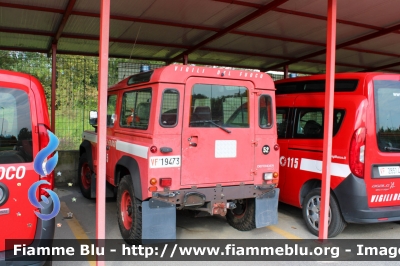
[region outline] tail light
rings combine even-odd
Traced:
[[[160,186],[165,187],[170,187],[172,184],[172,179],[170,178],[160,178]]]
[[[48,127],[43,124],[38,125],[39,141],[39,151],[43,149],[48,146],[49,142],[49,137],[47,132],[48,128]],[[53,190],[54,188],[54,171],[51,172],[46,175],[48,176],[42,177],[39,179],[44,180],[50,183],[50,185],[41,185],[39,188],[39,198],[42,194],[43,195],[47,197],[50,195],[43,189],[48,189]],[[51,157],[55,154],[53,153],[48,157]]]
[[[351,172],[356,176],[360,178],[364,178],[364,172],[365,164],[364,166],[365,158],[365,145],[366,133],[366,129],[362,127],[363,128],[358,128],[354,133],[352,137],[350,145],[349,160],[349,164]]]

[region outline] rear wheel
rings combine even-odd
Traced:
[[[91,169],[90,168],[86,153],[83,153],[80,157],[79,161],[78,174],[78,181],[81,192],[84,197],[90,199],[91,197],[91,177],[93,173]]]
[[[226,217],[229,224],[234,228],[241,231],[249,231],[255,228],[256,228],[255,221],[255,199],[253,198],[251,199],[246,199],[238,200],[236,203],[236,208],[228,211]]]
[[[141,244],[142,228],[142,216],[141,201],[136,198],[134,192],[131,176],[127,175],[122,178],[118,187],[117,198],[117,213],[119,228],[122,236],[125,241],[129,244]]]
[[[318,237],[319,232],[320,216],[321,190],[320,188],[315,188],[308,193],[304,200],[302,208],[303,217],[310,232]],[[330,198],[330,205],[328,219],[328,237],[335,237],[343,231],[347,224],[344,220],[335,197],[331,193]]]

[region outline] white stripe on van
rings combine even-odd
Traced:
[[[322,161],[302,158],[301,161],[300,166],[300,170],[302,170],[317,173],[322,173]],[[332,161],[331,166],[331,175],[335,176],[344,177],[344,178],[348,176],[351,172],[349,167],[350,166],[346,164],[334,163]]]
[[[117,140],[116,145],[116,149],[120,151],[146,159],[148,158],[148,147],[130,143],[122,141]]]
[[[85,132],[83,132],[82,137],[84,139],[94,143],[97,143],[97,134],[92,134]]]

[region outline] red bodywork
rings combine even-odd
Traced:
[[[9,195],[8,199],[0,208],[1,215],[0,216],[0,251],[5,250],[5,239],[34,239],[37,230],[38,218],[33,211],[39,211],[30,202],[28,198],[28,190],[32,184],[38,181],[41,177],[34,171],[33,162],[17,163],[0,163],[0,183],[4,184],[8,189]],[[48,111],[44,91],[39,81],[35,78],[26,74],[0,70],[0,89],[8,89],[24,91],[27,95],[30,113],[31,113],[32,144],[33,158],[39,151],[39,125],[49,128]],[[13,121],[13,117],[5,117],[10,125]],[[47,180],[53,183],[53,175],[49,175]],[[2,127],[2,133],[6,131],[5,127]],[[22,146],[27,144],[22,141]],[[9,213],[4,214],[4,211]],[[2,149],[0,146],[0,153]]]
[[[377,100],[374,93],[380,89],[374,88],[374,81],[400,81],[400,75],[377,73],[348,73],[344,74],[336,74],[336,80],[354,80],[359,81],[354,91],[344,92],[335,92],[334,105],[335,110],[339,109],[345,111],[343,120],[337,134],[333,136],[332,151],[331,180],[330,187],[332,192],[339,202],[345,219],[349,222],[372,222],[396,220],[400,220],[400,173],[389,175],[379,174],[379,169],[396,169],[400,166],[399,151],[393,150],[389,152],[379,150],[377,136]],[[323,139],[299,138],[295,137],[296,127],[296,113],[300,112],[301,108],[324,108],[324,92],[279,93],[279,87],[297,83],[309,83],[324,80],[326,75],[312,76],[276,81],[277,93],[276,102],[278,110],[290,110],[289,121],[286,130],[287,135],[277,139],[281,149],[280,160],[280,201],[300,207],[305,196],[312,188],[318,186],[321,179],[322,153]],[[358,140],[364,148],[364,163],[352,164],[352,153]],[[364,211],[375,215],[358,217],[355,213]],[[346,188],[349,178],[353,180],[356,185]],[[354,205],[352,211],[345,205]],[[384,207],[396,207],[390,209]],[[357,187],[357,192],[353,189]]]
[[[259,99],[261,95],[268,95],[275,104],[274,85],[272,79],[265,73],[176,65],[155,69],[148,80],[131,85],[127,84],[129,78],[122,81],[109,89],[109,96],[117,94],[116,113],[116,122],[111,126],[107,128],[107,162],[106,169],[108,182],[116,187],[123,174],[118,167],[120,161],[125,157],[133,158],[139,167],[142,201],[151,198],[154,192],[177,191],[194,187],[205,188],[218,186],[261,185],[266,184],[262,177],[264,172],[278,173],[279,150],[273,150],[276,144],[276,130],[274,122],[267,128],[260,128],[258,121],[260,112]],[[248,114],[249,126],[244,128],[236,127],[230,127],[231,134],[217,127],[189,127],[189,120],[195,109],[191,104],[192,96],[192,87],[196,84],[209,84],[225,86],[241,86],[247,88],[250,110],[245,109]],[[122,100],[124,92],[151,88],[151,105],[149,122],[147,129],[138,129],[121,126],[121,122],[132,123],[134,117],[121,118]],[[174,88],[179,94],[179,102],[177,116],[177,124],[171,127],[163,127],[160,123],[168,114],[161,115],[160,109],[163,99],[163,91]],[[91,142],[91,151],[94,171],[96,174],[96,133],[87,131],[82,134],[84,139]],[[161,187],[160,178],[171,179],[171,185],[167,187]],[[262,149],[265,144],[271,148],[268,155],[263,154]],[[161,166],[160,160],[170,159],[168,166]],[[162,146],[170,148],[171,152],[165,153],[161,151]],[[277,177],[272,181],[268,181],[269,185],[278,183]],[[155,185],[149,184],[152,177],[156,180]],[[157,151],[152,152],[151,147],[155,147]],[[135,117],[135,122],[139,122],[139,117]],[[275,121],[275,112],[271,114]]]

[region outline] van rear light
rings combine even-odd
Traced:
[[[160,182],[160,186],[165,187],[170,187],[172,184],[172,179],[170,178],[160,178],[159,180]]]
[[[354,133],[352,137],[350,145],[349,160],[349,164],[351,172],[356,176],[360,178],[364,178],[364,172],[365,164],[364,166],[365,158],[365,148],[366,130],[363,126],[362,128],[357,129]]]
[[[49,143],[50,139],[48,134],[48,130],[49,130],[47,126],[43,124],[39,124],[38,128],[39,138],[39,151],[40,151],[47,147]],[[50,195],[43,189],[48,189],[53,190],[54,188],[54,171],[51,171],[53,172],[46,174],[48,175],[43,177],[39,178],[46,181],[50,183],[50,185],[41,185],[39,188],[39,199],[41,195],[43,195],[47,197]],[[53,152],[48,158],[52,157],[55,153]]]

